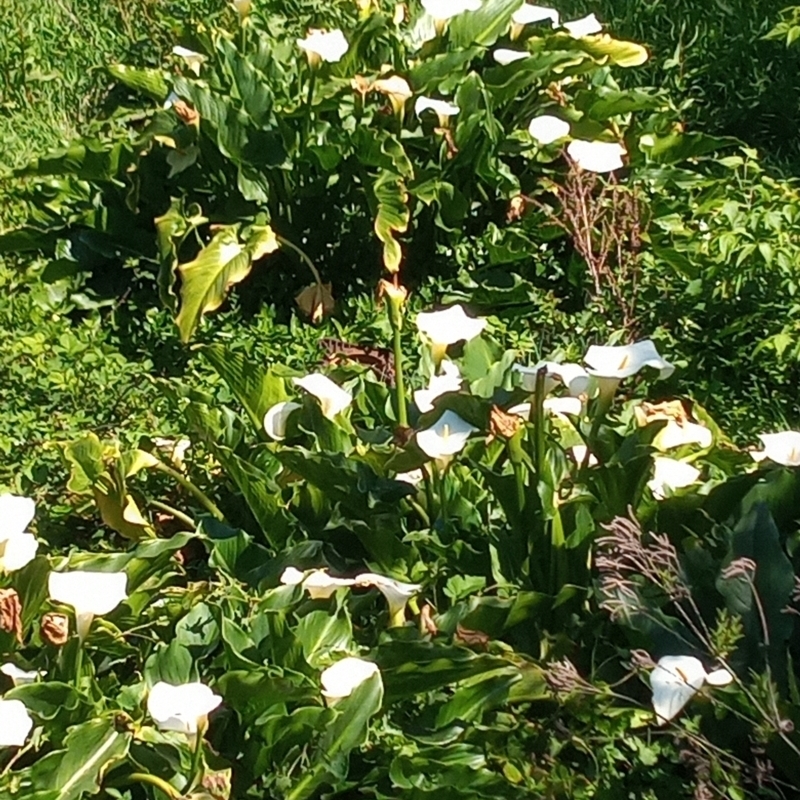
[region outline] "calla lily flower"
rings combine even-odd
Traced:
[[[449,118],[458,114],[460,110],[458,106],[449,102],[425,96],[419,96],[415,103],[415,112],[420,118],[423,112],[429,110],[437,113],[440,128],[447,128],[449,124]]]
[[[531,54],[526,51],[521,51],[499,48],[493,51],[492,55],[495,61],[501,65],[507,65],[517,61],[527,59]]]
[[[35,557],[38,547],[38,543],[34,535],[25,531],[35,515],[35,504],[32,499],[11,494],[2,494],[0,498],[0,573],[15,571],[22,568]]]
[[[175,686],[159,680],[150,691],[147,700],[147,710],[161,731],[173,731],[193,736],[206,727],[208,714],[220,705],[222,698],[202,683],[194,682]]]
[[[322,695],[327,699],[332,702],[348,697],[359,686],[374,675],[380,673],[378,666],[373,662],[354,657],[346,657],[326,669],[321,673]]]
[[[394,479],[398,481],[404,482],[416,487],[423,481],[424,475],[421,469],[416,469],[410,471],[397,474]]]
[[[579,365],[573,363],[541,362],[531,367],[515,365],[512,370],[522,375],[521,386],[525,391],[534,392],[536,387],[536,380],[538,373],[542,368],[546,369],[544,389],[546,395],[560,383],[565,386],[570,395],[577,397],[587,393],[589,385],[589,375],[585,369]]]
[[[530,122],[528,130],[531,137],[541,145],[548,145],[559,140],[567,137],[570,133],[570,125],[565,121],[555,116],[549,115],[542,115],[535,118]]]
[[[470,435],[478,430],[452,411],[447,409],[435,424],[430,428],[420,431],[416,435],[417,444],[424,453],[433,459],[448,459],[463,449]]]
[[[524,3],[512,16],[512,22],[519,25],[535,24],[549,19],[552,23],[553,27],[558,27],[560,22],[560,16],[557,10],[547,7]]]
[[[762,434],[758,437],[764,445],[764,450],[750,453],[755,461],[760,461],[768,459],[778,464],[789,467],[800,467],[800,432],[792,431],[785,431],[772,434]]]
[[[24,685],[33,683],[44,674],[38,671],[26,671],[21,669],[12,663],[5,663],[0,668],[0,672],[10,678],[13,682],[14,686]]]
[[[321,61],[333,63],[338,62],[348,50],[349,45],[341,30],[337,29],[327,32],[322,30],[312,29],[306,38],[297,40],[297,44],[306,54],[312,67],[318,66]]]
[[[432,346],[435,363],[439,364],[447,347],[460,341],[469,341],[479,335],[486,326],[486,320],[482,318],[475,318],[468,316],[460,305],[455,305],[441,311],[422,312],[417,315],[416,322],[417,327],[425,340]]]
[[[410,86],[406,80],[399,76],[395,75],[388,78],[376,80],[372,85],[372,88],[388,97],[396,115],[400,115],[405,105],[406,101],[412,97],[413,93]]]
[[[713,686],[722,686],[733,682],[733,676],[724,668],[707,673],[698,659],[686,656],[665,656],[660,659],[650,675],[650,682],[653,693],[652,701],[658,724],[663,725],[673,719],[696,693],[707,683]]]
[[[33,721],[26,707],[21,701],[14,699],[0,699],[0,747],[20,747],[24,745],[33,726]]]
[[[263,424],[266,433],[274,440],[284,440],[286,433],[286,427],[288,419],[292,412],[302,407],[299,403],[288,401],[283,401],[272,406],[265,415]]]
[[[76,628],[80,641],[85,640],[94,616],[108,614],[127,598],[127,577],[124,572],[108,573],[88,571],[73,571],[60,573],[51,572],[49,576],[49,594],[51,600],[73,607],[76,619]]]
[[[202,64],[207,60],[206,56],[202,54],[181,46],[176,46],[172,48],[172,54],[184,60],[190,71],[199,77]]]
[[[658,369],[660,379],[668,378],[674,371],[674,365],[664,359],[658,352],[652,340],[644,340],[630,345],[614,346],[591,346],[583,358],[589,367],[589,374],[598,379],[601,395],[607,397],[612,396],[621,380],[637,373],[646,366]]]
[[[323,415],[332,421],[340,413],[349,407],[352,402],[352,395],[340,387],[328,377],[319,373],[313,373],[300,378],[293,378],[293,383],[315,397],[316,397],[320,404]]]
[[[280,583],[284,585],[297,585],[303,582],[305,575],[302,571],[290,566],[284,570],[280,578]]]
[[[422,585],[404,583],[379,574],[371,573],[363,573],[355,577],[355,586],[371,586],[377,588],[384,596],[388,602],[391,621],[392,626],[402,625],[404,621],[405,610],[409,600],[422,589]]]
[[[612,142],[588,141],[575,139],[568,145],[567,152],[570,157],[581,169],[592,172],[599,173],[611,172],[624,166],[622,158],[627,152],[623,144]]]
[[[559,416],[578,416],[582,413],[583,407],[581,399],[577,397],[549,397],[544,399],[543,404],[543,409],[547,412]],[[532,405],[529,401],[513,406],[508,409],[508,413],[518,415],[527,421],[530,417]]]
[[[602,32],[602,25],[593,12],[592,14],[577,20],[563,23],[563,29],[564,27],[573,38],[580,38]]]
[[[670,419],[665,426],[658,432],[653,441],[653,446],[660,450],[667,450],[686,445],[696,444],[704,449],[710,447],[713,442],[713,435],[711,430],[702,425],[688,421],[680,422]]]
[[[422,414],[434,409],[434,400],[446,393],[457,392],[461,389],[462,378],[458,367],[455,363],[446,360],[441,363],[442,374],[432,376],[426,389],[416,390],[413,394],[415,404]]]
[[[436,20],[446,21],[464,12],[478,10],[481,6],[481,0],[422,0],[422,5],[425,11]]]
[[[582,465],[586,460],[588,448],[583,444],[577,444],[568,449],[569,454],[578,466]],[[599,462],[597,458],[593,453],[589,453],[587,466],[591,467],[596,466]]]
[[[338,578],[329,575],[325,569],[312,571],[303,581],[303,586],[308,592],[311,599],[329,599],[339,587],[350,587],[354,585],[354,580]]]
[[[690,464],[667,457],[655,457],[654,462],[654,476],[647,484],[656,499],[663,500],[667,495],[667,491],[672,492],[689,486],[696,482],[701,474],[700,470]]]

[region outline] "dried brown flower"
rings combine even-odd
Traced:
[[[187,125],[199,125],[200,116],[198,111],[190,106],[183,100],[177,100],[172,107],[178,117]]]
[[[0,629],[13,634],[21,644],[22,641],[21,603],[18,594],[14,589],[9,588],[0,590]]]
[[[515,414],[510,414],[498,406],[493,404],[490,412],[489,425],[489,432],[492,437],[501,437],[507,439],[511,439],[523,425],[523,421],[519,415]]]
[[[430,604],[425,603],[420,610],[420,623],[422,630],[434,637],[438,632],[438,628],[432,614],[433,608]]]
[[[60,613],[51,612],[43,615],[40,626],[40,631],[42,639],[49,644],[58,647],[63,646],[68,641],[69,635],[69,620],[67,616]]]
[[[454,639],[459,643],[472,647],[479,647],[483,649],[487,647],[490,640],[488,635],[480,631],[468,629],[459,624],[457,627]]]
[[[560,661],[549,664],[544,671],[544,678],[550,690],[556,694],[567,694],[581,688],[592,688],[579,674],[572,662],[565,658]]]

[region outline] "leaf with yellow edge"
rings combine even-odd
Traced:
[[[649,57],[646,48],[639,44],[634,42],[614,39],[606,33],[601,35],[589,36],[574,40],[574,45],[598,60],[607,59],[612,63],[621,67],[630,67],[639,66],[645,63]]]
[[[407,230],[410,216],[407,204],[408,196],[404,182],[399,176],[391,172],[385,171],[380,174],[373,187],[374,196],[377,203],[375,211],[374,231],[383,244],[383,258],[386,269],[392,274],[399,270],[402,254],[400,244],[395,238],[395,233],[402,233]]]

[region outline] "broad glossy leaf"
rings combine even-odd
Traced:
[[[521,6],[519,0],[486,0],[478,10],[465,12],[456,16],[450,23],[449,28],[450,41],[456,48],[461,48],[476,44],[489,47],[495,43],[497,39],[507,31],[510,26],[512,14]]]
[[[152,68],[135,68],[121,64],[113,64],[108,66],[108,70],[111,75],[126,86],[147,95],[158,102],[163,102],[167,97],[169,90],[161,70]]]
[[[408,204],[408,194],[403,180],[392,172],[383,171],[372,187],[376,204],[374,231],[383,244],[383,258],[386,269],[392,273],[399,271],[402,256],[401,246],[394,235],[407,231],[410,218]]]

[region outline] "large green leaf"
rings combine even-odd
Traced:
[[[636,42],[617,40],[606,34],[601,34],[582,38],[574,40],[574,46],[585,51],[595,58],[601,60],[607,59],[612,63],[622,67],[628,67],[639,66],[647,61],[648,55],[646,48]]]
[[[107,68],[111,75],[126,86],[149,96],[159,102],[163,102],[168,94],[169,90],[161,70],[150,68],[135,68],[120,64],[113,64]]]
[[[520,6],[519,0],[488,0],[477,10],[460,14],[451,21],[449,29],[450,42],[457,48],[467,47],[473,44],[477,44],[489,47],[509,28],[512,15]]]
[[[377,203],[374,222],[374,231],[383,244],[383,258],[386,269],[390,272],[398,272],[402,257],[401,246],[394,236],[398,233],[402,233],[407,230],[410,217],[410,213],[407,205],[408,195],[404,182],[399,176],[388,171],[384,171],[380,174],[373,187],[374,196]]]

